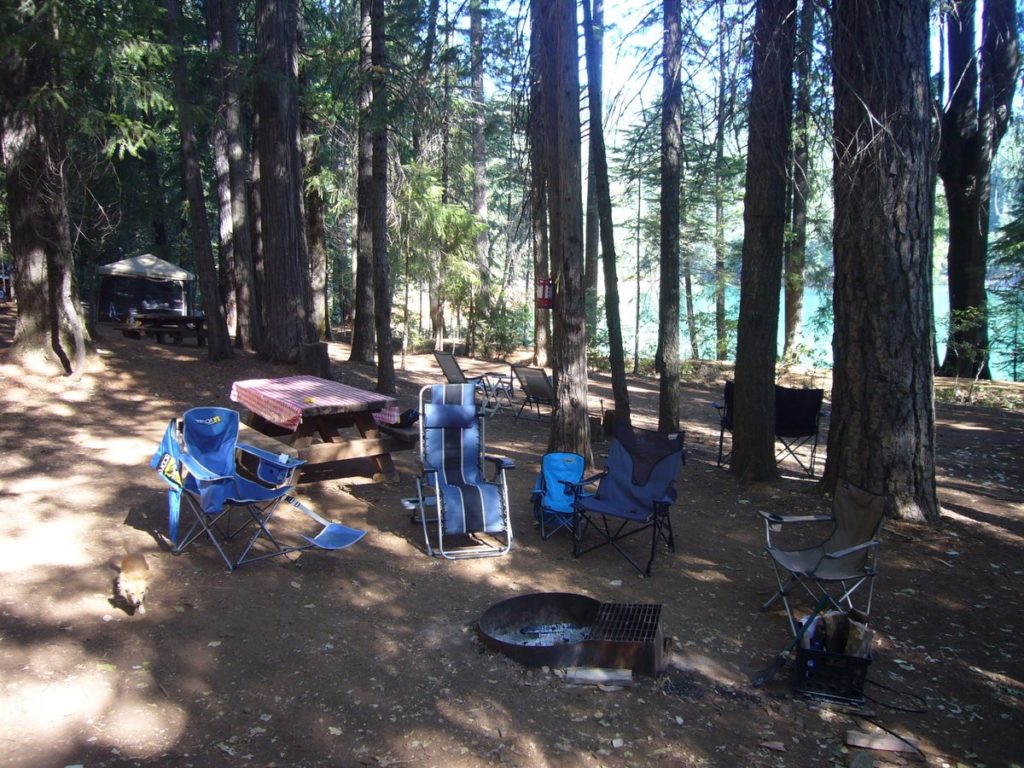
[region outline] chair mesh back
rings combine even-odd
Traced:
[[[601,480],[595,496],[599,499],[612,499],[623,506],[624,516],[641,517],[651,514],[656,503],[672,503],[676,496],[674,484],[683,460],[683,433],[662,433],[633,428],[622,422],[616,422],[613,442],[606,463],[607,473]]]
[[[727,430],[731,431],[733,428],[733,414],[735,394],[735,383],[731,380],[726,380],[724,387],[723,399],[724,409],[721,416],[722,426]]]
[[[825,552],[834,552],[871,541],[877,538],[883,520],[884,506],[884,497],[870,493],[843,480],[838,484],[833,504],[833,515],[835,522],[835,530],[825,545]],[[853,569],[862,568],[868,556],[867,551],[860,551],[843,560],[842,565]]]
[[[232,476],[235,471],[235,447],[238,435],[239,415],[235,410],[215,407],[192,408],[183,415],[183,442],[188,453],[210,471],[222,476]]]
[[[445,377],[449,384],[463,384],[469,382],[466,377],[453,353],[434,350],[434,355]]]
[[[537,481],[537,490],[543,493],[541,504],[545,510],[557,513],[570,514],[573,509],[574,494],[561,481],[577,483],[582,479],[585,467],[585,459],[578,454],[569,452],[553,452],[545,455],[542,460],[540,474]]]
[[[783,437],[803,437],[818,434],[818,416],[821,409],[824,393],[822,389],[800,389],[775,386],[775,435]]]

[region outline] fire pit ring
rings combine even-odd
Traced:
[[[531,593],[510,598],[493,605],[483,613],[478,623],[478,634],[485,645],[525,665],[535,667],[547,666],[558,667],[583,666],[629,669],[641,674],[655,675],[661,670],[664,639],[660,623],[661,605],[604,603],[586,596],[572,593]]]

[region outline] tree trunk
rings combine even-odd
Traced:
[[[531,0],[530,73],[530,112],[529,125],[531,233],[531,250],[533,258],[535,285],[537,279],[548,276],[550,271],[549,252],[547,169],[545,163],[545,142],[548,135],[546,110],[547,98],[543,92],[549,85],[544,69],[546,65],[544,59],[550,48],[550,29],[545,26],[540,7],[540,0]],[[550,356],[550,311],[534,309],[534,365],[547,367]]]
[[[304,196],[305,223],[310,269],[310,278],[312,302],[312,322],[319,340],[329,336],[329,322],[326,305],[328,291],[327,274],[327,252],[324,214],[325,206],[320,179],[322,168],[320,152],[321,143],[317,125],[309,110],[300,97],[300,125],[304,140],[302,145],[304,177],[307,181],[304,185]],[[300,74],[299,83],[302,94],[308,93],[309,88],[307,72],[304,68]],[[305,46],[304,29],[300,25],[299,40],[300,50]]]
[[[570,451],[584,456],[589,463],[591,454],[587,413],[587,384],[585,298],[583,284],[583,208],[580,158],[579,85],[576,4],[573,0],[553,0],[544,11],[543,21],[550,30],[552,46],[541,53],[545,61],[541,76],[547,76],[550,87],[544,89],[547,136],[548,198],[550,214],[551,258],[557,273],[553,358],[556,398],[548,447],[548,451]]]
[[[276,362],[298,363],[301,344],[317,341],[312,319],[309,266],[302,199],[303,190],[298,107],[298,0],[258,0],[256,28],[258,63],[257,98],[258,122],[257,145],[260,161],[260,188],[265,281],[263,303],[267,326],[260,352],[261,357]]]
[[[682,143],[681,74],[681,12],[679,0],[664,0],[663,67],[663,89],[661,123],[661,189],[659,327],[655,366],[659,374],[659,431],[673,432],[679,429],[679,406],[681,369],[679,356],[680,274],[679,266],[680,170]]]
[[[199,279],[207,336],[208,358],[212,361],[226,359],[234,356],[225,317],[214,255],[212,251],[205,199],[191,111],[191,103],[187,89],[187,78],[180,31],[181,17],[179,0],[164,0],[168,37],[174,50],[172,73],[179,124],[182,176],[185,195],[188,202],[191,239]]]
[[[371,212],[373,244],[375,326],[377,346],[377,378],[376,391],[387,394],[394,394],[396,389],[391,320],[392,305],[387,237],[388,127],[389,114],[387,88],[389,68],[385,39],[384,0],[372,0],[371,13],[372,62],[374,75],[372,111],[373,117],[372,144],[372,207]]]
[[[792,82],[796,0],[759,0],[755,17],[744,210],[744,236],[742,254],[741,293],[736,355],[733,448],[730,470],[745,480],[758,481],[775,478],[778,473],[775,459],[774,394],[778,323],[786,216],[787,162],[792,102]]]
[[[57,31],[46,5],[17,13],[24,26],[5,40],[5,50],[0,61],[0,136],[5,167],[6,201],[14,263],[13,286],[17,302],[17,316],[11,358],[23,363],[39,357],[58,363],[65,374],[80,375],[94,354],[75,287],[65,184],[61,170],[65,155],[58,101],[45,92],[58,87],[54,65],[57,47]]]
[[[228,139],[225,122],[225,55],[221,20],[222,12],[220,0],[206,0],[205,7],[209,59],[213,79],[219,89],[218,102],[211,129],[211,137],[214,153],[215,186],[218,214],[219,280],[220,294],[223,298],[225,316],[229,335],[237,326],[237,313],[235,263]]]
[[[225,64],[222,97],[225,133],[227,137],[235,284],[236,324],[235,347],[251,351],[257,348],[259,328],[257,304],[255,300],[255,276],[246,167],[247,163],[242,116],[238,30],[239,25],[237,0],[221,0],[221,22]]]
[[[948,271],[951,327],[941,371],[944,375],[990,378],[986,281],[992,163],[997,149],[1008,127],[1020,58],[1013,0],[985,0],[981,50],[976,52],[975,17],[977,12],[975,0],[956,0],[946,15],[946,38],[949,55],[951,95],[941,117],[940,148],[938,170],[944,186],[949,212]]]
[[[476,264],[479,275],[479,283],[473,298],[474,310],[470,315],[469,354],[473,356],[483,349],[483,329],[491,311],[490,283],[491,279],[489,237],[487,227],[488,206],[487,199],[484,83],[483,60],[483,0],[470,0],[470,37],[472,112],[473,211],[481,227],[476,237]]]
[[[631,418],[620,315],[616,254],[612,208],[602,116],[601,69],[601,47],[598,40],[603,34],[603,0],[595,0],[593,18],[590,12],[590,0],[583,0],[584,35],[588,78],[588,91],[590,107],[590,125],[591,161],[593,168],[591,183],[596,189],[602,248],[602,258],[605,287],[605,304],[609,343],[609,353],[616,418],[628,424]]]
[[[725,182],[726,170],[724,154],[724,147],[726,124],[727,87],[725,50],[727,38],[725,20],[725,0],[718,0],[718,64],[714,178],[714,209],[715,297],[715,360],[728,360],[729,352],[726,301],[726,250],[724,212],[725,202]]]
[[[350,361],[374,364],[375,341],[373,234],[372,220],[373,190],[373,140],[370,125],[373,93],[372,70],[372,45],[371,0],[360,0],[359,111],[357,177],[357,240],[356,276],[354,296],[354,315],[351,342]]]
[[[814,42],[814,19],[815,3],[811,0],[802,0],[797,41],[796,68],[796,92],[792,141],[790,234],[787,239],[784,260],[784,355],[795,353],[800,341],[802,322],[805,276],[807,213],[807,196],[809,188],[809,133],[811,126],[810,83],[810,65]]]
[[[827,462],[821,486],[829,491],[841,477],[866,490],[886,496],[886,513],[905,519],[937,521],[939,514],[935,481],[935,440],[932,348],[934,337],[931,295],[933,190],[928,63],[929,0],[905,0],[880,5],[872,0],[842,0],[836,3],[833,39],[835,111],[834,199],[835,308],[834,369]]]

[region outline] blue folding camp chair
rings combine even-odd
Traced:
[[[294,471],[305,462],[283,454],[277,454],[237,442],[239,415],[235,410],[215,407],[201,407],[188,410],[180,420],[170,422],[150,464],[168,485],[169,535],[175,554],[180,553],[204,537],[208,538],[230,570],[247,563],[309,549],[337,550],[347,547],[361,539],[365,532],[325,520],[290,495]],[[268,527],[272,515],[282,501],[297,508],[323,527],[314,537],[302,536],[303,544],[287,546],[278,541]],[[237,453],[248,454],[256,464],[251,477],[240,474]],[[226,544],[250,528],[253,532],[237,554],[229,554]],[[184,533],[179,536],[179,524],[183,506],[186,520]]]
[[[627,423],[616,421],[613,433],[614,439],[603,471],[574,485],[573,552],[576,557],[605,545],[611,545],[642,574],[650,576],[659,541],[663,542],[670,551],[674,551],[674,540],[669,509],[676,499],[675,481],[685,457],[683,445],[684,432],[664,433],[634,428]],[[646,531],[651,531],[650,551],[646,564],[643,568],[622,544],[623,540]],[[598,542],[591,544],[584,543],[591,529],[598,535]],[[596,491],[591,495],[584,490],[594,480],[599,481]]]
[[[561,528],[571,529],[573,518],[574,487],[582,481],[585,468],[585,459],[578,454],[569,452],[553,452],[545,455],[541,461],[541,468],[531,495],[534,511],[534,517],[540,527],[542,538],[546,540]]]
[[[417,480],[417,497],[403,500],[405,505],[416,509],[421,522],[428,554],[435,554],[428,525],[436,525],[436,550],[443,557],[451,559],[502,555],[510,549],[512,540],[505,472],[515,464],[507,458],[485,454],[484,418],[475,401],[475,385],[470,384],[437,384],[424,387],[420,393],[420,453],[421,473]],[[492,480],[485,479],[484,461],[492,465],[494,472]],[[426,507],[436,508],[436,513],[428,519]]]

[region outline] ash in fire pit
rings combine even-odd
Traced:
[[[478,631],[483,643],[529,666],[589,666],[630,669],[637,673],[655,675],[662,669],[663,634],[660,624],[661,605],[602,603],[586,596],[568,593],[535,593],[514,597],[491,606],[482,616],[478,624]]]

